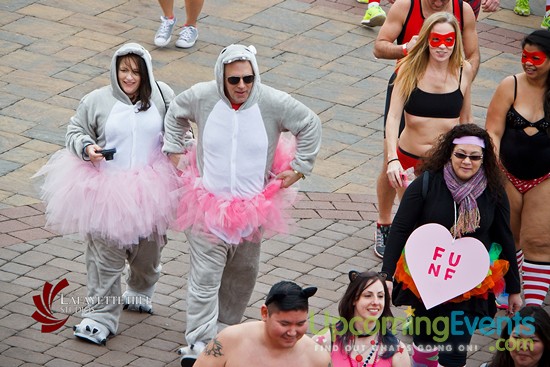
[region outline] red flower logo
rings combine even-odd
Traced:
[[[52,303],[58,293],[63,289],[69,285],[68,281],[64,278],[54,287],[49,282],[45,282],[42,297],[38,295],[33,296],[33,301],[37,309],[38,310],[33,313],[32,318],[38,322],[42,323],[41,331],[44,333],[49,333],[57,330],[65,324],[69,317],[60,320],[54,317],[51,310]]]

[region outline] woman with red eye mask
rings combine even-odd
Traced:
[[[488,109],[486,127],[493,140],[497,154],[500,158],[502,170],[506,176],[506,190],[510,202],[511,218],[511,227],[516,245],[518,266],[523,274],[523,290],[526,305],[541,305],[547,296],[550,285],[550,208],[548,204],[550,196],[550,129],[550,30],[537,30],[526,37],[522,44],[521,64],[523,68],[522,73],[506,77],[497,88]]]
[[[461,29],[455,17],[451,13],[439,12],[428,17],[423,24],[416,44],[398,64],[398,72],[394,84],[386,124],[386,143],[388,155],[387,175],[390,184],[397,189],[398,196],[401,198],[408,183],[419,170],[421,161],[440,135],[446,133],[457,124],[471,122],[470,88],[473,77],[472,65],[464,59]],[[404,111],[405,128],[398,138],[399,125]]]

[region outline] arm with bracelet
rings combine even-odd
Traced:
[[[390,107],[388,113],[386,125],[386,139],[385,141],[387,149],[387,175],[391,186],[395,188],[405,186],[402,179],[403,169],[397,157],[397,151],[399,127],[404,108],[404,100],[402,95],[400,86],[396,83],[392,92]]]

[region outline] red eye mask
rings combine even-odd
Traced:
[[[455,36],[456,36],[455,32],[451,32],[446,34],[442,34],[434,32],[431,32],[429,38],[429,42],[430,46],[435,48],[438,47],[443,44],[447,47],[453,47],[455,43]]]
[[[541,51],[529,52],[524,49],[522,53],[521,62],[523,64],[530,62],[533,66],[538,66],[542,64],[546,61],[547,57],[545,53]]]

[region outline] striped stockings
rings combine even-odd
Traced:
[[[520,276],[522,275],[522,268],[524,260],[524,255],[522,249],[520,249],[516,251],[516,258]]]
[[[545,299],[550,287],[550,263],[532,261],[525,259],[523,263],[523,288],[526,306],[540,306]]]

